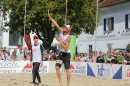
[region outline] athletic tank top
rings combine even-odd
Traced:
[[[58,48],[61,52],[70,53],[70,51],[69,46],[67,50],[66,50],[62,47],[60,43],[58,44]],[[66,40],[69,35],[65,35],[65,37],[61,32],[60,37],[61,40],[63,41],[61,42],[65,44]]]
[[[32,62],[40,62],[41,60],[41,55],[40,44],[36,45],[38,46],[32,45]]]

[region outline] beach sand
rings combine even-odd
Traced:
[[[110,79],[102,78],[92,77],[84,75],[81,75],[71,74],[71,85],[69,86],[130,86],[130,80],[128,79]],[[28,73],[0,73],[0,86],[30,86],[30,82],[32,81],[32,74],[30,73],[26,74]],[[46,84],[42,86],[58,86],[58,81],[57,77],[55,73],[48,73],[46,74],[40,74],[41,76],[42,84]],[[64,74],[66,73],[62,74],[62,78],[63,86],[66,86],[66,82],[67,82],[66,78],[66,74]]]

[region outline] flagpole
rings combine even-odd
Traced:
[[[65,25],[67,22],[67,12],[68,8],[67,10],[67,4],[68,0],[66,0],[66,8],[65,19]]]
[[[25,0],[25,8],[24,21],[24,42],[23,46],[25,47],[25,34],[26,22],[26,6],[27,0]]]
[[[95,36],[95,51],[97,51],[96,48],[97,39],[96,41],[97,34],[97,26],[98,14],[98,0],[97,0],[96,5],[96,23]]]

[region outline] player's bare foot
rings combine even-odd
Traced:
[[[31,86],[35,86],[32,82]]]
[[[58,86],[62,86],[62,82],[61,84],[60,82]]]
[[[41,84],[40,82],[38,86],[42,86],[42,82]]]

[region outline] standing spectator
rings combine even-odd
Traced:
[[[48,54],[46,49],[44,52],[44,59],[42,60],[46,61],[50,60],[48,58]]]
[[[27,53],[26,56],[26,61],[30,61],[31,53],[29,50],[25,52]]]
[[[8,57],[9,61],[11,57],[10,55],[10,52],[7,52]]]
[[[126,65],[130,65],[130,52],[128,52],[128,56],[126,57],[126,61],[127,61]]]
[[[74,54],[73,57],[72,61],[78,61],[76,54]]]
[[[18,56],[18,60],[24,60],[24,54],[22,50],[23,49],[19,49],[19,53],[20,52]]]
[[[104,57],[105,62],[109,61],[108,60],[109,55],[110,57],[110,51],[107,51],[107,53]]]
[[[114,59],[113,56],[113,54],[110,54],[108,57],[107,61],[105,62],[107,63],[111,63],[111,60]]]
[[[101,51],[100,50],[99,55],[97,58],[96,62],[99,63],[104,63],[105,61]]]
[[[18,59],[16,56],[16,52],[13,52],[10,59],[12,61],[17,61]]]
[[[95,63],[96,63],[96,60],[97,58],[94,53],[95,53],[93,50],[92,55],[92,62]]]
[[[6,60],[4,61],[9,60],[8,55],[6,52],[6,50],[3,50],[2,59],[2,60]]]
[[[2,60],[2,53],[3,53],[1,49],[0,51],[0,60]]]
[[[24,57],[26,60],[26,57],[28,50],[26,46],[24,49]]]
[[[51,55],[49,60],[53,61],[56,60],[56,57],[53,50],[51,50],[50,53]]]
[[[115,56],[114,54],[114,59],[111,60],[111,64],[117,64],[118,63],[117,58],[116,54]]]
[[[124,58],[123,54],[122,56],[122,51],[119,51],[119,56],[117,57],[118,63],[119,64],[123,64]]]
[[[85,62],[86,58],[85,59],[83,52],[80,57],[80,62]]]
[[[86,62],[92,62],[92,55],[90,54],[88,58],[87,57]]]

